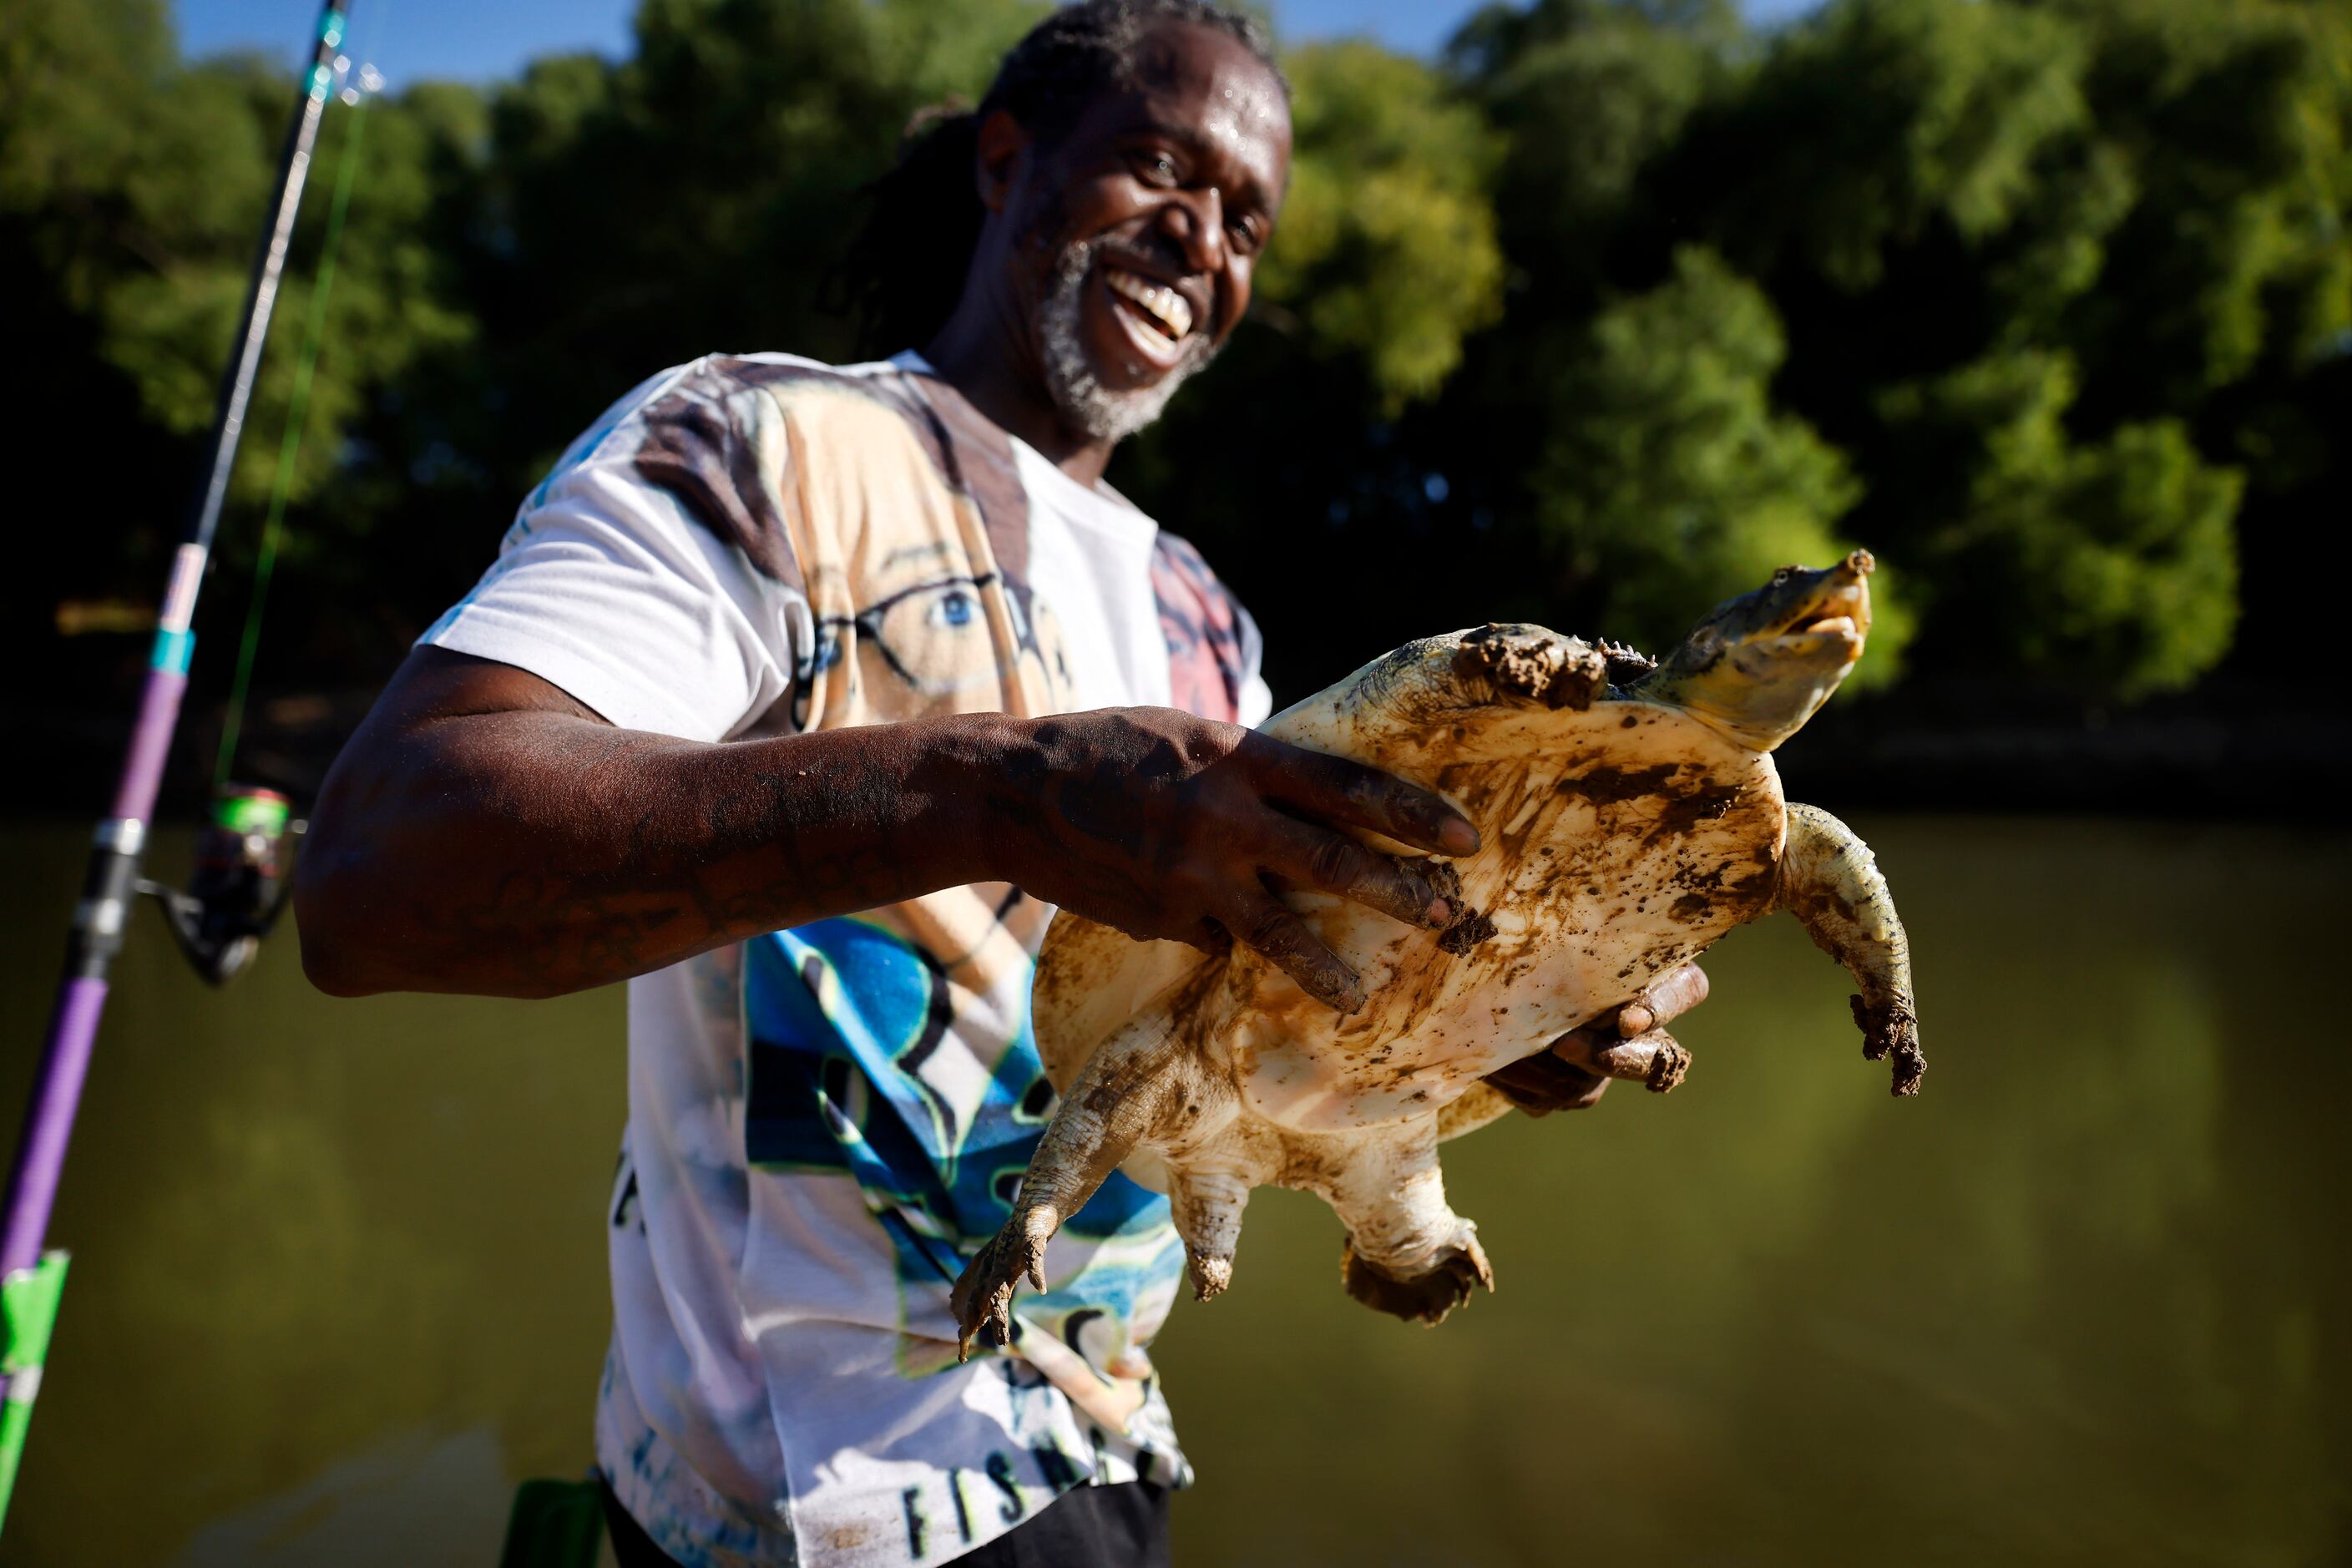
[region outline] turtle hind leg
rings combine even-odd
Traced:
[[[1229,1163],[1183,1169],[1174,1172],[1170,1191],[1172,1221],[1184,1245],[1195,1300],[1205,1302],[1215,1299],[1230,1286],[1244,1208],[1255,1183],[1252,1174]]]
[[[1916,1094],[1926,1065],[1918,1037],[1907,938],[1871,849],[1847,826],[1819,807],[1790,804],[1776,905],[1795,914],[1815,943],[1848,970],[1861,989],[1850,1001],[1868,1059],[1893,1058],[1893,1093],[1899,1096]]]
[[[1438,1118],[1434,1113],[1398,1124],[1384,1136],[1354,1142],[1337,1170],[1313,1185],[1332,1205],[1349,1233],[1342,1258],[1342,1280],[1350,1297],[1383,1313],[1434,1326],[1478,1289],[1493,1289],[1493,1273],[1472,1223],[1453,1212],[1446,1200],[1437,1156]]]
[[[1099,1045],[1066,1093],[1028,1165],[1011,1218],[968,1263],[950,1292],[950,1308],[958,1321],[960,1359],[984,1328],[994,1344],[1009,1342],[1013,1293],[1024,1278],[1041,1292],[1048,1287],[1042,1267],[1045,1248],[1062,1223],[1085,1205],[1113,1169],[1155,1131],[1161,1113],[1172,1102],[1180,1103],[1200,1071],[1194,1059],[1183,1051],[1165,1013],[1152,1013],[1126,1026]]]
[[[1343,1285],[1351,1298],[1387,1315],[1434,1326],[1471,1298],[1475,1288],[1493,1291],[1493,1270],[1472,1230],[1456,1245],[1448,1247],[1431,1269],[1412,1278],[1398,1278],[1357,1252],[1352,1238],[1343,1249],[1341,1269]]]

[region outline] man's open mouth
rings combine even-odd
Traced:
[[[1191,305],[1178,291],[1123,268],[1106,263],[1102,273],[1113,298],[1114,312],[1139,350],[1154,363],[1172,363],[1178,349],[1193,331],[1194,316]]]

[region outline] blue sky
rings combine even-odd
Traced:
[[[394,89],[434,76],[487,80],[513,74],[523,61],[543,53],[588,49],[616,55],[626,52],[635,0],[354,0],[353,45],[361,58],[376,64]],[[1274,0],[1284,35],[1294,37],[1369,33],[1395,47],[1413,51],[1433,50],[1479,0]],[[195,55],[236,48],[259,48],[293,59],[304,57],[317,0],[173,0],[173,10],[184,50]],[[1778,20],[1812,9],[1821,0],[1742,0],[1750,17],[1759,21]]]

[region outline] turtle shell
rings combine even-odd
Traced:
[[[1538,627],[1507,627],[1433,639],[1404,648],[1269,721],[1268,733],[1306,748],[1354,758],[1438,792],[1480,828],[1481,850],[1450,865],[1459,879],[1458,920],[1444,932],[1412,928],[1349,901],[1308,892],[1287,895],[1322,940],[1360,974],[1369,1001],[1352,1016],[1335,1014],[1247,948],[1215,960],[1177,942],[1141,942],[1066,913],[1057,918],[1042,950],[1034,996],[1036,1037],[1051,1078],[1065,1089],[1102,1038],[1181,986],[1198,993],[1168,1011],[1232,1077],[1249,1112],[1299,1132],[1339,1132],[1437,1111],[1481,1078],[1626,1002],[1733,928],[1770,910],[1786,828],[1786,807],[1772,760],[1679,710],[1606,689],[1599,653]],[[1406,847],[1369,836],[1375,848],[1403,855]]]

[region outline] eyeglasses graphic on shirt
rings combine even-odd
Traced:
[[[815,670],[826,669],[840,659],[843,630],[850,628],[877,651],[890,670],[920,695],[943,695],[998,679],[995,652],[989,635],[981,591],[999,579],[992,574],[945,577],[899,590],[850,616],[824,616],[819,620]]]

